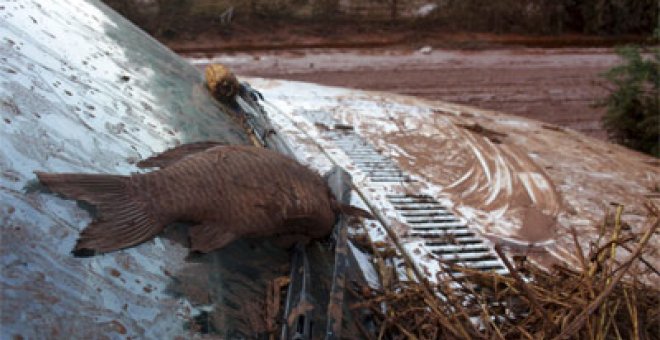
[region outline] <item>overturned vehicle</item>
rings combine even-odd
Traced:
[[[0,182],[1,260],[0,335],[5,338],[270,338],[296,339],[377,337],[389,326],[412,338],[399,324],[383,322],[397,311],[372,296],[400,291],[402,283],[414,283],[425,292],[424,309],[438,314],[452,297],[437,290],[438,286],[456,287],[468,273],[493,273],[507,278],[513,268],[506,255],[523,254],[546,268],[559,260],[573,259],[564,233],[557,237],[557,226],[580,218],[567,215],[550,176],[525,153],[501,143],[508,135],[481,127],[488,115],[469,108],[391,95],[256,78],[241,82],[225,68],[207,68],[206,79],[200,69],[170,51],[104,5],[92,0],[72,4],[66,1],[11,3],[0,6],[0,117]],[[255,151],[257,161],[240,162],[224,183],[243,183],[226,191],[205,186],[222,166],[203,172],[181,166],[180,175],[152,185],[161,191],[133,189],[132,195],[107,195],[117,186],[106,181],[92,188],[102,196],[63,188],[55,174],[93,174],[138,179],[193,159],[200,151],[214,158],[208,164],[228,163],[226,149]],[[102,211],[106,206],[122,206],[125,212],[140,208],[136,196],[153,201],[166,191],[167,207],[196,206],[205,199],[208,214],[226,215],[234,210],[246,229],[266,221],[294,227],[268,232],[227,233],[236,225],[214,225],[223,235],[196,233],[192,214],[182,214],[156,230],[127,232],[122,226],[145,221],[114,210],[116,216]],[[326,197],[334,215],[321,219],[313,208],[297,215],[294,208]],[[307,178],[322,181],[314,195],[298,200],[293,192]],[[497,124],[528,130],[541,125],[501,115]],[[481,329],[491,327],[473,319],[480,313],[449,309]],[[488,307],[510,310],[516,301],[488,301]],[[441,323],[453,337],[469,337],[472,333]],[[68,177],[68,187],[85,186],[90,177]],[[107,243],[93,238],[98,237],[133,237],[131,241]],[[308,169],[289,176],[283,167],[300,165]],[[465,296],[477,294],[485,285],[467,287]],[[219,196],[209,200],[201,196],[210,190]],[[438,334],[426,329],[418,330],[432,338]],[[262,161],[264,152],[277,161]]]

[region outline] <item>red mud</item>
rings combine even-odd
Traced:
[[[610,216],[614,205],[622,204],[626,209],[621,221],[630,226],[630,235],[640,235],[644,232],[646,215],[645,202],[657,193],[659,170],[654,159],[623,147],[591,138],[567,129],[501,113],[438,101],[432,101],[380,92],[365,92],[335,89],[309,84],[293,83],[253,78],[247,80],[283,111],[295,114],[299,109],[323,112],[350,125],[384,154],[393,158],[404,171],[422,178],[419,189],[407,188],[415,192],[426,190],[434,192],[484,235],[508,247],[518,248],[524,254],[534,255],[532,260],[545,264],[552,263],[552,258],[578,264],[572,230],[576,231],[580,245],[588,252],[589,243],[597,239],[606,216]],[[645,259],[654,264],[659,263],[657,252],[651,252]],[[649,249],[657,249],[659,238],[650,239]],[[309,122],[297,129],[313,129],[313,123]],[[405,233],[407,226],[399,227],[395,225],[393,229]],[[614,226],[605,223],[605,230],[610,233]],[[652,273],[644,278],[657,283]],[[640,267],[638,273],[648,272],[648,268]],[[616,254],[623,261],[626,255],[620,252]]]
[[[592,107],[595,102],[607,95],[600,74],[620,61],[612,48],[570,48],[560,49],[516,48],[481,50],[433,50],[427,53],[408,47],[397,47],[389,49],[330,49],[257,51],[226,54],[217,56],[213,60],[227,64],[239,75],[306,81],[322,84],[370,90],[385,91],[474,106],[478,108],[496,110],[574,129],[593,137],[604,139],[606,135],[599,123],[605,109]]]

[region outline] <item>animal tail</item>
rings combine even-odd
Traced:
[[[131,193],[136,192],[131,185],[130,177],[99,174],[70,174],[64,173],[58,174],[35,172],[40,182],[54,192],[70,198],[87,202],[96,206],[97,210],[97,218],[82,231],[75,247],[72,252],[75,256],[86,257],[101,253],[113,251],[137,245],[152,238],[164,228],[164,223],[150,213],[148,206]]]

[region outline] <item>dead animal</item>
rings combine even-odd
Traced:
[[[231,102],[239,91],[240,85],[236,77],[229,68],[221,64],[211,64],[206,67],[205,72],[206,83],[209,90],[215,98],[223,102]]]
[[[142,167],[159,166],[160,170],[127,176],[102,174],[54,173],[36,172],[38,179],[51,190],[66,197],[87,202],[96,206],[98,213],[96,219],[82,231],[73,252],[77,256],[88,256],[134,246],[151,239],[162,231],[166,225],[175,222],[190,222],[189,235],[192,251],[208,252],[220,248],[241,237],[262,237],[266,236],[320,238],[329,234],[340,211],[351,215],[370,216],[367,212],[360,209],[339,204],[321,176],[291,158],[271,150],[247,146],[224,146],[217,143],[204,142],[180,146],[138,163]]]

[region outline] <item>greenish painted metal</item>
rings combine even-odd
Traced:
[[[26,338],[190,338],[206,332],[222,337],[254,337],[260,333],[252,321],[263,308],[257,302],[262,300],[268,281],[280,275],[289,262],[288,253],[261,241],[239,241],[219,251],[195,258],[187,258],[185,229],[175,227],[156,239],[134,248],[87,259],[75,259],[69,254],[79,233],[89,222],[91,216],[71,201],[24,189],[34,182],[33,171],[129,174],[136,171],[135,162],[171,147],[188,142],[214,140],[234,144],[248,144],[249,140],[241,126],[229,114],[230,110],[217,102],[209,95],[199,71],[98,1],[25,1],[0,3],[0,181],[0,338],[19,336]]]

